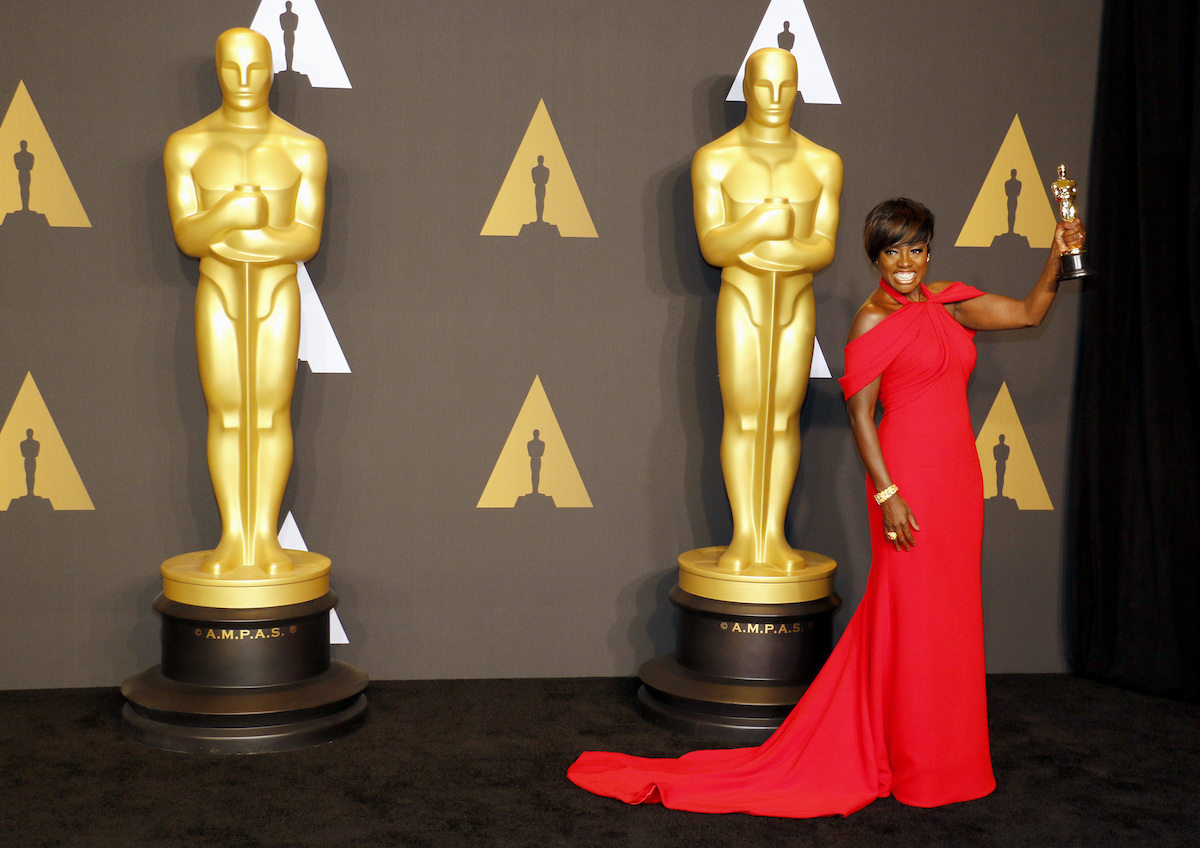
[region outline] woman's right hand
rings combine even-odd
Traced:
[[[1056,227],[1054,235],[1054,244],[1060,255],[1076,248],[1082,248],[1087,236],[1081,220],[1077,218],[1071,221],[1060,222]]]
[[[901,495],[896,492],[881,505],[883,516],[883,529],[885,534],[892,532],[897,534],[895,540],[889,540],[895,547],[897,551],[904,550],[910,550],[915,543],[914,531],[919,531],[919,526],[911,510]]]

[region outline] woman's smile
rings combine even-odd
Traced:
[[[895,245],[884,248],[879,254],[877,263],[885,279],[891,287],[901,294],[908,295],[917,290],[926,273],[929,256],[928,245],[924,241],[910,244]]]

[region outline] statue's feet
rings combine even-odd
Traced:
[[[740,571],[756,566],[774,568],[786,573],[803,570],[805,566],[803,554],[789,545],[782,537],[768,537],[763,546],[763,556],[759,557],[756,541],[752,536],[739,539],[737,536],[718,560],[718,569],[726,571]]]
[[[256,540],[254,563],[256,565],[269,575],[276,576],[287,574],[293,571],[294,567],[293,561],[280,545],[277,537],[273,534],[262,534]]]
[[[768,537],[765,544],[765,554],[764,559],[766,563],[789,573],[803,570],[805,566],[805,561],[802,553],[788,545],[785,539],[780,536],[774,538]]]
[[[718,560],[717,569],[724,571],[740,571],[752,567],[755,563],[756,546],[753,536],[744,536],[740,537],[736,536]]]
[[[231,536],[223,535],[219,545],[202,561],[201,570],[210,575],[218,576],[238,568],[243,564],[241,540]]]
[[[223,536],[220,543],[202,562],[200,570],[216,577],[231,572],[245,565],[256,566],[268,575],[276,576],[290,573],[294,567],[293,561],[280,545],[276,536],[256,538],[254,547],[247,556],[241,539],[231,536]]]

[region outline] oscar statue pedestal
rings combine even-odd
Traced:
[[[1094,272],[1087,264],[1086,254],[1082,251],[1075,251],[1062,254],[1060,261],[1061,272],[1058,280],[1071,280],[1090,276],[1094,276]]]
[[[804,550],[805,568],[787,572],[764,564],[737,571],[722,571],[716,564],[725,548],[713,547],[686,552],[679,557],[679,583],[668,596],[678,613],[676,652],[649,660],[640,667],[639,709],[647,718],[665,727],[709,739],[751,745],[764,741],[787,716],[828,657],[832,647],[832,617],[842,602],[831,587],[836,563],[827,557]]]
[[[330,659],[329,616],[338,599],[328,586],[329,559],[305,551],[288,551],[295,564],[291,574],[272,577],[250,566],[218,577],[200,571],[205,551],[167,559],[162,568],[164,589],[152,606],[161,619],[161,664],[126,679],[120,689],[127,702],[122,712],[126,729],[135,740],[154,747],[188,753],[253,753],[290,750],[330,741],[356,728],[365,718],[367,675],[346,663]]]

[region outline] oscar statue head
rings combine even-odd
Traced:
[[[256,31],[245,28],[235,28],[226,31],[219,36],[216,45],[216,68],[225,106],[238,111],[250,111],[266,106],[273,78],[273,65],[270,45],[266,38]]]
[[[747,108],[747,120],[768,127],[789,126],[797,93],[798,72],[796,59],[791,52],[777,48],[763,48],[751,54],[746,63],[743,87]]]

